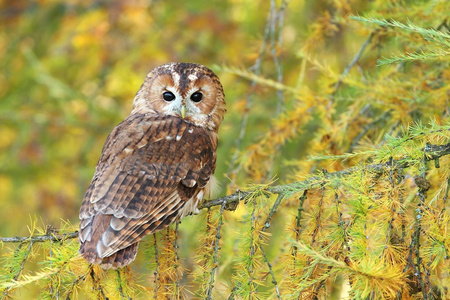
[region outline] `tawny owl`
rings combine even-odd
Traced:
[[[197,206],[207,192],[216,166],[216,152],[218,140],[218,130],[226,110],[223,88],[217,76],[209,69],[202,65],[187,63],[169,63],[153,69],[148,75],[134,99],[132,112],[124,121],[115,127],[106,140],[91,183],[84,197],[80,212],[80,229],[79,234],[80,252],[89,263],[99,264],[104,268],[116,268],[128,265],[135,259],[139,241],[145,236],[163,229],[196,210]]]

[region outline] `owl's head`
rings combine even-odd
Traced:
[[[208,128],[211,130],[217,131],[220,124],[226,111],[226,106],[223,88],[218,78],[213,71],[202,65],[190,63],[168,63],[155,68],[149,73],[134,100],[132,113],[152,113],[164,115],[170,115],[183,118],[187,121],[199,126]]]

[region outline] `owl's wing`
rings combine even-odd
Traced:
[[[195,197],[207,183],[215,168],[217,138],[215,134],[186,122],[181,119],[169,116],[151,117],[144,115],[132,115],[114,129],[106,141],[92,181],[84,197],[80,213],[80,233],[81,251],[89,261],[89,255],[98,255],[90,259],[93,261],[110,256],[118,251],[136,243],[146,235],[162,229],[180,217],[179,211],[191,198]]]

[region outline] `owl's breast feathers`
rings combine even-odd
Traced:
[[[203,191],[215,169],[217,141],[217,133],[189,123],[180,118],[169,116],[158,116],[147,114],[133,114],[117,126],[108,137],[91,183],[84,197],[80,213],[80,228],[79,239],[81,244],[80,251],[89,263],[101,264],[104,268],[125,266],[133,260],[136,254],[138,242],[145,236],[160,230],[195,210],[199,202],[203,197]]]

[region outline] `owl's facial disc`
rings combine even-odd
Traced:
[[[156,68],[150,72],[141,88],[134,99],[133,108],[133,112],[150,113],[169,115],[179,117],[198,126],[209,128],[211,130],[217,130],[222,120],[226,110],[223,90],[219,80],[215,74],[209,69],[201,65],[186,63],[169,63]]]
[[[159,98],[165,103],[162,110],[164,114],[166,114],[180,117],[189,121],[194,121],[200,118],[205,118],[207,117],[201,109],[201,103],[205,97],[205,92],[201,90],[206,87],[204,82],[197,84],[196,77],[190,76],[193,80],[188,83],[186,88],[182,91],[179,87],[184,85],[180,83],[180,75],[176,74],[171,74],[172,76],[170,83],[175,83],[173,84],[163,85],[163,89]]]
[[[196,91],[191,93],[187,93],[184,97],[180,94],[182,93],[173,86],[166,86],[164,91],[161,96],[165,104],[163,108],[163,112],[170,115],[177,116],[184,118],[194,115],[202,114],[200,110],[196,105],[203,100],[203,95],[200,91]]]

